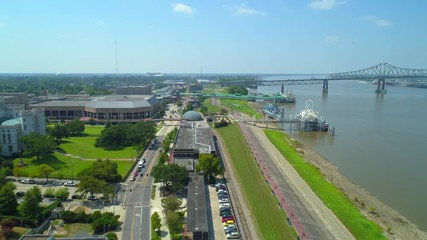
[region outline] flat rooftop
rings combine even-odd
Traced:
[[[198,175],[194,173],[190,173],[189,176],[188,190],[187,207],[187,232],[208,232],[208,221],[206,203],[205,184],[205,180],[203,175]]]
[[[216,152],[212,137],[211,132],[208,126],[202,121],[198,122],[190,122],[182,123],[179,130],[176,142],[174,148],[177,149],[198,149],[200,154],[209,154],[212,152]]]

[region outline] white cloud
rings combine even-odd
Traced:
[[[326,36],[324,40],[325,40],[326,43],[328,43],[332,44],[338,42],[340,39],[341,38],[337,35],[329,35],[327,36]]]
[[[248,7],[244,5],[239,5],[241,6],[236,6],[235,5],[233,14],[236,15],[258,15],[265,16],[266,14],[265,12],[259,11],[255,9],[251,8]]]
[[[193,14],[194,11],[192,7],[189,6],[182,3],[174,3],[171,5],[172,9],[173,12],[184,13],[189,15]]]
[[[309,7],[316,9],[325,10],[329,10],[333,8],[338,5],[345,4],[346,2],[346,0],[313,0],[309,5]]]
[[[368,21],[377,26],[382,27],[387,27],[392,26],[392,22],[389,21],[384,19],[381,19],[375,16],[362,16],[361,18],[364,20]]]

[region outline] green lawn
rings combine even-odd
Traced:
[[[71,137],[68,139],[64,139],[60,146],[62,150],[74,156],[77,156],[86,159],[130,159],[136,155],[134,147],[128,147],[118,150],[105,150],[101,148],[97,148],[94,146],[96,138],[100,136],[101,132],[104,128],[103,126],[95,126],[85,125],[85,136],[79,137]]]
[[[262,114],[258,112],[249,106],[249,102],[245,100],[225,99],[220,99],[220,101],[221,105],[225,106],[233,110],[241,112],[246,114],[250,116],[254,116],[255,115],[257,119],[258,119],[262,118]]]
[[[231,124],[229,126],[217,129],[224,141],[230,155],[232,166],[237,175],[238,181],[241,185],[245,199],[253,215],[258,235],[264,239],[296,239],[296,233],[292,227],[287,224],[286,215],[283,210],[279,207],[277,198],[272,195],[270,187],[266,183],[265,179],[261,173],[259,168],[254,159],[237,125]]]
[[[85,128],[84,136],[80,137],[71,137],[62,141],[64,142],[58,147],[66,153],[85,159],[74,158],[62,155],[63,154],[55,153],[41,157],[38,162],[35,157],[29,158],[23,158],[23,161],[28,164],[27,166],[22,168],[25,174],[24,176],[28,176],[33,172],[34,172],[38,165],[45,163],[56,169],[51,175],[51,177],[55,177],[59,174],[66,178],[76,177],[77,173],[83,169],[89,167],[90,164],[97,159],[109,159],[117,163],[119,174],[125,176],[131,165],[131,159],[136,159],[137,152],[134,149],[134,147],[129,147],[119,150],[106,150],[94,147],[95,139],[99,136],[104,128],[103,126],[96,126],[86,125]],[[14,160],[15,165],[19,163],[19,159]]]
[[[54,168],[55,170],[50,176],[57,179],[58,173],[63,175],[61,177],[70,179],[72,176],[76,178],[77,173],[81,171],[82,169],[87,168],[95,161],[93,160],[82,160],[62,155],[57,153],[52,154],[41,157],[38,162],[35,157],[31,158],[22,158],[23,161],[29,165],[22,167],[23,172],[24,172],[23,176],[30,176],[31,173],[35,172],[36,168],[41,164],[45,163]],[[115,160],[111,160],[117,163],[118,167],[118,173],[124,177],[131,166],[131,161]],[[14,160],[15,167],[20,162],[19,158]]]
[[[204,100],[203,105],[204,107],[205,105],[208,109],[208,112],[213,113],[217,113],[221,112],[221,107],[217,105],[213,105],[212,102],[212,98],[208,98]]]
[[[316,194],[334,213],[352,233],[356,239],[364,239],[369,240],[386,239],[381,228],[362,214],[347,196],[331,183],[326,181],[319,169],[313,165],[306,162],[290,143],[288,137],[283,132],[274,130],[264,130],[269,139],[282,154],[293,166],[299,174],[308,184]]]
[[[57,238],[60,237],[71,237],[76,234],[79,233],[79,235],[85,235],[85,234],[89,237],[90,235],[93,231],[91,225],[92,224],[77,223],[74,223],[70,224],[64,224],[64,226],[63,227],[66,232],[65,234],[56,234],[53,236]]]

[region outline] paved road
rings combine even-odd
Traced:
[[[127,180],[123,185],[121,195],[120,197],[126,209],[124,218],[122,239],[131,240],[151,240],[151,225],[150,221],[151,217],[151,191],[153,179],[150,175],[151,170],[156,163],[161,147],[161,143],[166,135],[174,128],[170,126],[165,126],[158,133],[159,140],[154,149],[150,150],[147,150],[141,158],[145,158],[147,162],[145,167],[141,172],[144,176],[138,176],[134,182]],[[134,170],[136,172],[136,166]]]

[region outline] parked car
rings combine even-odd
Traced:
[[[72,181],[70,181],[65,183],[64,182],[64,186],[71,187],[75,187],[76,185],[77,184]]]
[[[93,201],[98,200],[98,198],[94,196],[90,196],[86,199]]]
[[[220,203],[219,208],[226,207],[231,207],[231,204],[229,203],[223,203],[225,204],[221,204]]]
[[[16,192],[16,197],[23,197],[25,194],[25,192]]]
[[[224,226],[224,230],[231,229],[237,229],[237,226],[235,224],[231,224],[231,225]]]
[[[223,217],[222,220],[223,223],[229,221],[230,220],[234,221],[234,217]]]
[[[227,198],[222,198],[221,200],[220,198],[218,202],[221,204],[222,203],[229,203],[229,199]]]
[[[228,189],[224,186],[220,186],[215,188],[217,190],[215,191],[224,190]]]
[[[223,218],[232,217],[233,218],[234,217],[231,212],[223,212],[225,213],[220,213],[220,216]]]
[[[217,183],[216,182],[215,187],[225,186],[223,187],[227,186],[223,183]]]
[[[221,193],[228,193],[227,190],[223,189],[219,189],[217,192],[218,194]]]
[[[233,232],[229,233],[226,235],[227,239],[236,239],[240,238],[240,234],[236,231],[237,232]]]
[[[130,181],[135,181],[136,179],[135,175],[134,177],[133,175],[130,179]]]
[[[233,232],[237,232],[237,229],[235,228],[229,228],[224,230],[225,234],[229,234]]]
[[[50,184],[54,186],[62,186],[64,183],[63,182],[55,181],[51,181]]]
[[[27,184],[33,184],[36,182],[32,179],[25,179],[20,181],[22,182],[20,183]]]
[[[225,222],[223,222],[223,226],[227,226],[230,225],[235,224],[235,220],[228,220]]]
[[[231,206],[223,206],[225,207],[220,207],[219,209],[220,211],[227,210],[231,210]]]
[[[138,172],[134,172],[133,176],[136,177],[138,176]]]
[[[77,194],[74,194],[74,196],[73,194],[71,198],[74,199],[82,199],[82,196]]]

